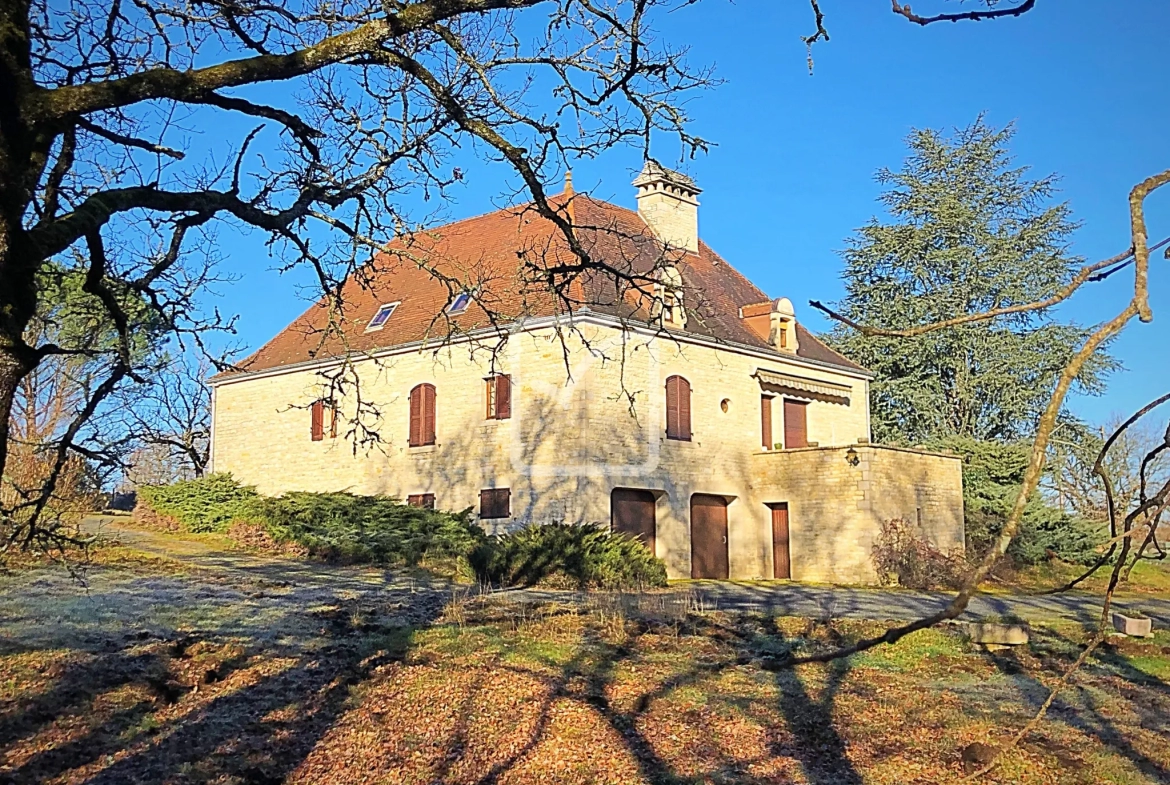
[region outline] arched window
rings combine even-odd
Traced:
[[[409,446],[433,445],[435,441],[435,426],[436,398],[435,387],[427,382],[417,386],[411,390],[409,403],[410,407],[410,419]]]
[[[691,441],[691,387],[688,381],[682,377],[677,375],[669,377],[666,381],[667,439]]]

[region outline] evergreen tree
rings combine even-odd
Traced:
[[[1008,148],[1015,129],[989,127],[981,118],[949,137],[933,130],[914,130],[907,139],[910,152],[900,171],[880,170],[876,180],[887,188],[880,198],[890,220],[871,219],[849,242],[844,256],[846,295],[838,310],[858,323],[893,328],[905,328],[973,312],[1032,302],[1052,295],[1067,283],[1083,262],[1068,252],[1069,237],[1077,227],[1067,203],[1054,203],[1055,176],[1029,179],[1027,167],[1015,167]],[[877,374],[872,386],[873,432],[878,441],[929,442],[954,436],[1006,442],[1029,436],[1049,398],[1058,374],[1085,335],[1084,328],[1044,312],[1028,312],[933,332],[914,338],[866,337],[849,328],[839,327],[828,336],[832,346]],[[1099,393],[1115,361],[1102,351],[1088,364],[1077,381],[1081,392]]]

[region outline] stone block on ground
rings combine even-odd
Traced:
[[[1112,614],[1113,625],[1117,631],[1129,636],[1136,637],[1150,637],[1152,634],[1152,619],[1142,616],[1132,616],[1118,612]]]

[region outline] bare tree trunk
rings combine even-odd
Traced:
[[[8,445],[11,420],[10,416],[17,388],[30,369],[28,362],[21,357],[20,344],[13,346],[6,336],[0,338],[0,471],[7,466]]]

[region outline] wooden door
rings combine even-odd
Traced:
[[[791,571],[789,536],[789,513],[787,503],[771,504],[773,547],[774,571],[774,579],[791,579]]]
[[[645,544],[651,554],[655,554],[655,536],[656,532],[655,499],[651,491],[632,489],[616,488],[611,495],[611,527],[613,531],[624,533],[639,539]]]
[[[808,446],[807,433],[807,402],[793,400],[785,398],[783,407],[784,421],[784,449],[792,449]]]
[[[727,502],[722,497],[695,493],[691,500],[691,540],[692,578],[725,579],[729,578]]]

